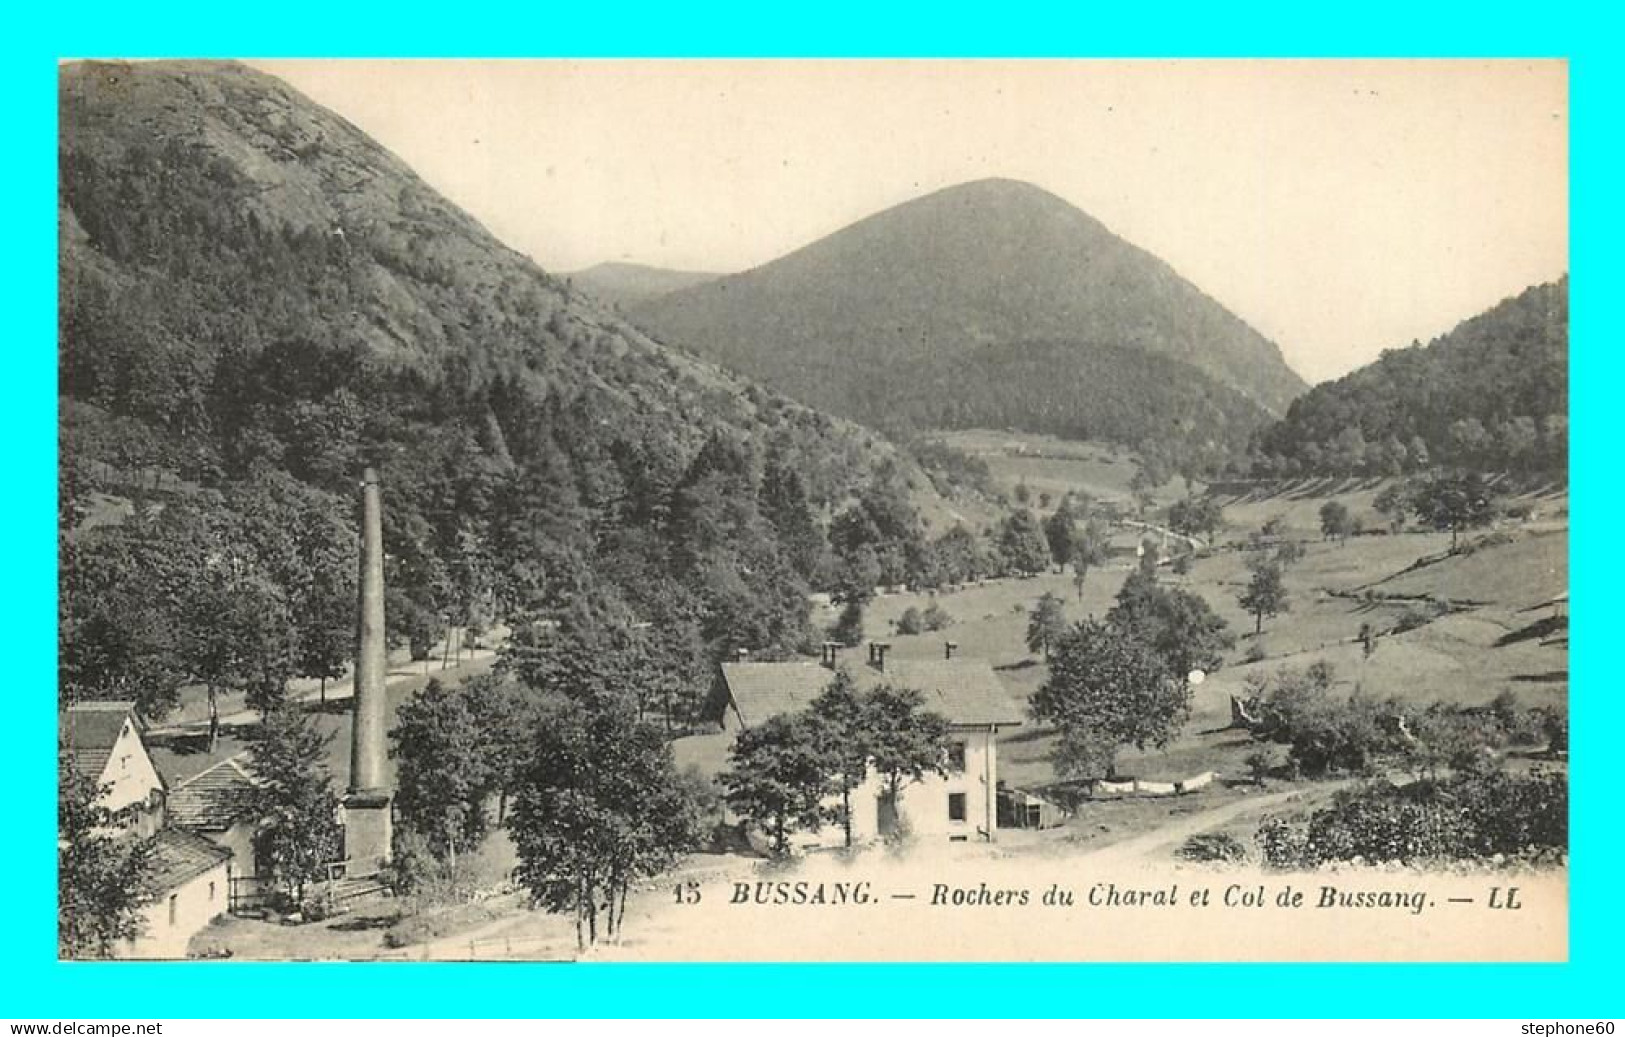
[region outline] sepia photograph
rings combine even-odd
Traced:
[[[65,60],[58,65],[58,956],[61,960],[664,962],[1563,962],[1569,959],[1569,67],[1563,59]]]

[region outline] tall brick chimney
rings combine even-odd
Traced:
[[[392,839],[391,812],[392,791],[385,782],[386,641],[380,483],[377,471],[370,467],[364,470],[361,486],[361,544],[358,601],[357,642],[353,697],[350,782],[345,801],[345,857],[360,864],[389,859]]]

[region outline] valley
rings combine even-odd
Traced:
[[[66,63],[60,81],[58,753],[62,956],[281,959],[631,958],[705,937],[688,892],[705,883],[956,869],[1073,869],[1511,871],[1567,881],[1569,699],[1568,281],[1533,284],[1424,343],[1388,348],[1346,376],[1309,387],[1274,343],[1172,267],[1045,186],[994,175],[926,191],[734,274],[615,261],[559,272],[518,253],[359,127],[267,73],[233,62]],[[757,921],[728,936],[769,949],[779,934]],[[149,843],[205,871],[152,870]],[[1022,932],[996,926],[982,938],[1019,958]],[[897,935],[864,928],[863,955]]]

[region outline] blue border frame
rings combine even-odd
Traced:
[[[1622,911],[1610,872],[1621,851],[1607,782],[1613,739],[1624,733],[1618,698],[1607,685],[1608,588],[1620,586],[1620,563],[1607,552],[1607,515],[1623,496],[1602,483],[1619,441],[1604,417],[1619,370],[1617,295],[1608,288],[1621,238],[1615,195],[1619,82],[1614,23],[1562,3],[1446,5],[1383,2],[1317,10],[1301,3],[1241,6],[1162,4],[1151,17],[1128,10],[936,4],[878,11],[850,2],[805,9],[615,4],[612,16],[593,15],[590,5],[456,7],[401,2],[377,9],[303,1],[251,8],[198,4],[112,6],[80,0],[58,13],[12,13],[1,71],[13,134],[3,176],[12,217],[5,262],[13,343],[9,356],[12,507],[5,509],[12,592],[1,604],[15,649],[7,713],[13,794],[6,817],[22,829],[0,864],[11,936],[4,945],[0,1014],[41,1018],[297,1016],[724,1016],[1032,1014],[1093,1016],[1605,1016],[1620,1009],[1614,960]],[[1563,56],[1571,59],[1572,451],[1572,547],[1586,562],[1572,569],[1575,840],[1571,871],[1571,962],[1542,966],[1102,965],[527,966],[481,965],[60,964],[54,961],[53,753],[55,406],[55,66],[58,56],[320,56],[526,56]],[[1044,996],[1017,1004],[993,994],[1019,975]],[[963,996],[971,983],[983,983],[983,997]]]

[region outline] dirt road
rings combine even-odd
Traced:
[[[1351,781],[1334,781],[1244,799],[1205,811],[1185,816],[1144,834],[1123,840],[1082,855],[1076,858],[1097,864],[1152,860],[1167,861],[1174,849],[1190,837],[1222,827],[1240,819],[1286,808],[1301,808],[1325,802],[1337,791],[1350,785]]]

